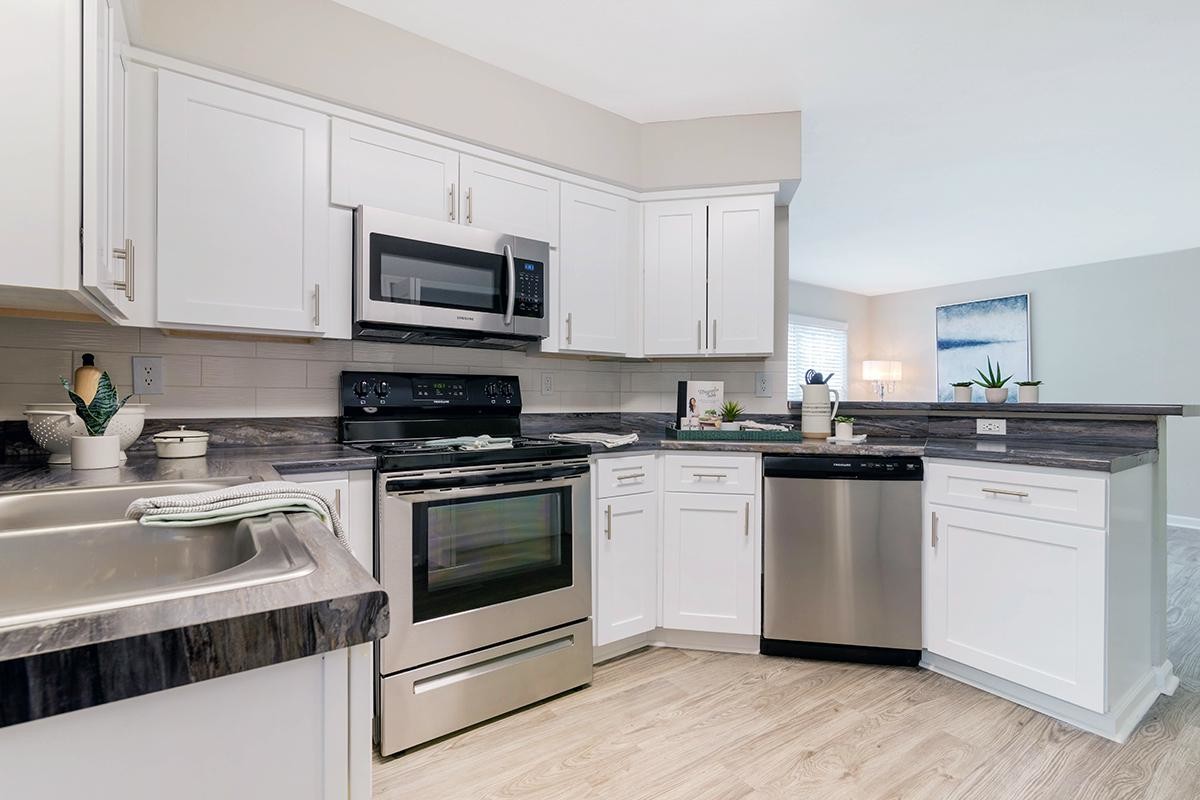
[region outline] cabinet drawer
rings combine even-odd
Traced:
[[[927,463],[925,473],[927,500],[933,503],[1098,528],[1106,527],[1107,505],[1106,478],[1064,473],[1039,472],[993,467],[980,467],[956,464]]]
[[[664,487],[665,491],[698,492],[713,494],[755,494],[758,481],[757,460],[755,456],[717,456],[705,454],[672,454],[664,458]]]
[[[655,491],[657,484],[654,455],[642,455],[640,456],[614,457],[596,459],[597,487],[597,498],[614,497]]]

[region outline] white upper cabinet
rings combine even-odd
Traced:
[[[457,216],[459,157],[457,152],[368,126],[333,118],[331,128],[331,203],[352,208],[364,205],[440,220],[455,221]]]
[[[459,201],[460,221],[465,224],[526,238],[548,242],[557,247],[559,239],[559,181],[527,171],[463,154],[460,158],[460,174],[462,189]]]
[[[707,204],[702,200],[647,202],[644,207],[644,315],[645,355],[693,355],[707,352],[707,304],[706,277],[707,241],[706,226]]]
[[[329,120],[325,115],[276,100],[161,70],[159,84],[157,293],[159,323],[319,335],[351,310],[347,307],[335,308],[321,299],[322,286],[329,287]]]
[[[768,354],[772,352],[774,337],[774,204],[771,196],[715,198],[708,202],[708,274],[709,352],[718,355]]]
[[[559,349],[563,351],[623,355],[628,351],[631,338],[630,321],[633,316],[631,291],[635,254],[633,247],[634,204],[625,198],[570,184],[562,184],[561,242],[559,251],[561,336]]]

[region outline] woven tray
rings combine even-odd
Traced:
[[[689,441],[736,441],[759,442],[804,442],[803,434],[799,431],[761,431],[741,430],[735,431],[713,430],[679,430],[669,426],[665,432],[665,438],[674,440]]]

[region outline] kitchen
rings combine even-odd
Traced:
[[[271,532],[243,523],[253,541],[298,542],[313,571],[244,586],[28,620],[32,588],[2,611],[0,662],[6,685],[43,687],[7,710],[0,740],[28,794],[160,795],[182,758],[161,735],[164,725],[225,767],[171,793],[310,796],[558,796],[585,782],[592,797],[743,796],[805,787],[868,796],[929,792],[929,766],[948,757],[946,794],[1054,780],[1096,798],[1141,758],[1143,790],[1184,797],[1192,786],[1172,765],[1195,739],[1195,658],[1185,577],[1200,513],[1188,488],[1197,467],[1196,386],[1173,342],[1188,341],[1197,250],[1169,212],[1089,249],[1034,230],[1020,243],[963,261],[929,249],[925,272],[881,258],[875,228],[839,263],[837,203],[873,203],[874,182],[849,201],[820,172],[847,153],[823,149],[821,103],[800,111],[686,113],[651,91],[623,116],[520,76],[525,66],[450,43],[434,4],[415,4],[403,23],[365,2],[123,3],[113,1],[25,8],[8,51],[27,79],[8,97],[38,122],[12,134],[5,199],[12,257],[0,270],[2,500],[74,499],[78,514],[31,529],[18,505],[0,511],[5,539],[117,521],[136,497],[285,481],[323,493],[346,534],[343,548],[309,514]],[[72,470],[69,440],[38,442],[29,413],[75,425],[62,385],[88,354],[130,401],[111,424],[138,417],[122,466]],[[999,318],[981,299],[1024,297],[1019,359],[1000,358],[1012,402],[954,404],[950,382],[988,378],[952,365],[950,326]],[[473,491],[518,495],[496,580],[454,576],[454,537],[438,533],[439,519],[474,529],[463,541],[495,534]],[[680,431],[679,382],[717,383],[744,418],[797,431]],[[850,415],[860,443],[799,442],[812,367],[831,376],[823,434]],[[902,551],[874,565],[817,549],[778,552],[806,520],[843,538],[848,555],[876,538]],[[141,664],[183,658],[156,678],[84,690],[88,668],[126,672],[110,647]],[[892,745],[876,760],[857,750],[908,727],[934,742],[926,761]],[[235,757],[266,738],[285,714],[296,723],[265,752],[286,782]],[[404,443],[485,435],[514,444],[432,453]],[[1058,741],[1076,781],[1046,760],[1013,758],[1042,736]],[[549,434],[639,434],[619,447],[548,441]],[[858,664],[881,647],[918,660],[923,670]],[[157,458],[157,447],[202,441],[205,457]],[[763,655],[779,642],[840,647],[839,652]],[[269,615],[268,628],[238,632],[233,608]],[[838,762],[837,775],[805,770],[807,750]],[[790,738],[784,711],[811,721],[812,739]],[[920,466],[922,481],[891,481],[887,467]],[[1015,401],[1034,378],[1046,379],[1037,405]],[[571,15],[533,2],[521,12],[568,22]],[[1119,205],[1092,211],[1085,224],[1100,231]],[[478,613],[475,628],[424,624]],[[62,755],[72,736],[106,746]],[[1153,186],[1169,198],[1185,169]],[[293,48],[323,53],[308,65],[288,57]],[[1038,167],[1076,163],[1053,150]],[[127,753],[146,748],[135,780]],[[1040,247],[1037,262],[1017,257],[1017,247]],[[230,642],[215,658],[199,642]]]

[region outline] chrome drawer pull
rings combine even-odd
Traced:
[[[605,531],[607,540],[611,540],[612,536],[612,507],[610,503],[606,508],[606,520]]]
[[[981,488],[981,492],[996,495],[1012,496],[1013,497],[1024,498],[1029,496],[1029,492],[991,488],[986,487]]]
[[[640,480],[645,478],[645,473],[645,472],[627,475],[616,475],[616,480],[620,481],[629,480]]]
[[[693,473],[693,477],[698,479],[701,478],[705,478],[724,479],[728,477],[726,473]]]

